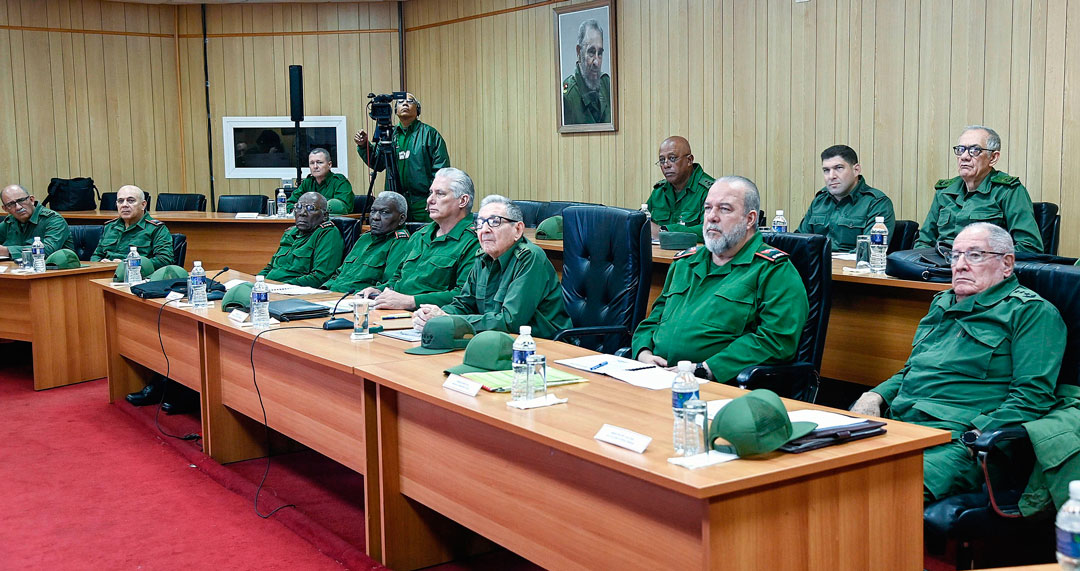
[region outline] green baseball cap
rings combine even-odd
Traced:
[[[344,215],[349,213],[346,204],[339,199],[333,198],[327,201],[327,212],[331,215]]]
[[[472,372],[506,371],[512,369],[512,363],[513,337],[504,332],[490,330],[479,333],[468,343],[463,356],[463,363],[445,370],[446,373],[462,374]]]
[[[425,324],[421,338],[421,346],[404,350],[409,354],[418,354],[425,355],[445,353],[466,348],[475,333],[471,324],[460,316],[452,315],[433,317]]]
[[[536,239],[557,240],[563,240],[563,217],[560,215],[548,218],[540,223],[537,227],[536,234]]]
[[[149,280],[153,281],[164,280],[173,280],[188,277],[188,272],[183,268],[177,265],[168,265],[154,271],[149,277]]]
[[[231,287],[224,295],[221,301],[221,309],[226,312],[237,309],[249,310],[251,301],[251,292],[254,284],[250,282],[245,282]]]
[[[733,452],[742,457],[771,452],[788,442],[806,435],[816,428],[818,424],[811,422],[791,422],[782,401],[774,392],[766,389],[757,389],[733,400],[726,405],[716,414],[710,426],[709,441],[713,449],[729,453]],[[714,443],[717,437],[727,441],[728,445]]]
[[[47,269],[69,269],[82,267],[76,253],[70,249],[60,249],[51,254],[46,260],[46,265]]]
[[[659,247],[664,250],[674,250],[676,251],[688,249],[696,245],[698,240],[696,234],[686,232],[664,231],[659,232]]]
[[[141,257],[141,269],[142,277],[145,279],[152,275],[156,268],[154,266],[146,257]],[[126,282],[127,266],[126,261],[121,261],[118,265],[114,277],[114,282]]]

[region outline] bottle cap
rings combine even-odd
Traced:
[[[519,335],[527,335],[531,336],[531,326],[520,326],[519,333]]]
[[[264,280],[264,276],[262,275],[256,275],[255,280],[257,282],[263,282]]]
[[[1069,495],[1070,499],[1075,500],[1080,500],[1080,480],[1072,480],[1069,485]]]
[[[884,217],[882,216],[876,216],[875,219],[876,222],[884,223]]]
[[[129,252],[132,252],[137,253],[137,246],[131,245],[133,246],[130,246]]]
[[[195,267],[200,267],[202,266],[202,262],[197,260],[193,262],[193,263]]]
[[[777,210],[776,213],[777,216],[782,216],[784,215],[784,211],[782,210]]]
[[[688,360],[678,361],[678,372],[687,372],[691,373],[695,370],[692,362]]]
[[[642,203],[640,209],[643,210],[647,210],[648,206],[647,203]]]

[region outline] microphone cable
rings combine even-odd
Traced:
[[[166,301],[160,306],[157,317],[157,334],[161,351],[166,363],[166,371],[163,376],[161,396],[154,418],[155,427],[163,435],[172,438],[184,441],[189,441],[198,440],[202,438],[201,434],[191,433],[183,436],[171,434],[165,431],[160,425],[159,418],[161,411],[161,405],[164,403],[168,385],[170,382],[169,376],[171,369],[171,364],[164,347],[161,329],[161,322],[164,309],[168,304],[177,301],[181,298]]]

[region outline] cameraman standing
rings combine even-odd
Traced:
[[[421,105],[409,92],[405,99],[396,102],[396,113],[400,124],[394,128],[392,134],[398,153],[396,165],[402,188],[399,190],[409,203],[408,221],[427,222],[431,220],[426,210],[426,199],[435,174],[439,169],[451,166],[445,142],[436,129],[417,119],[421,112]],[[369,146],[368,134],[363,130],[359,130],[354,137],[359,157],[368,165],[374,168],[378,156],[373,147]],[[386,177],[385,190],[391,190],[389,177]]]

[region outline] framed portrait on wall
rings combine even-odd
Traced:
[[[554,23],[558,89],[557,88],[558,129],[560,133],[615,131],[617,127],[617,88],[614,0],[598,0],[591,2],[554,8]]]

